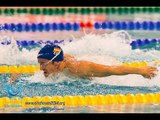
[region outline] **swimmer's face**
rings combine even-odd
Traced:
[[[53,74],[57,72],[57,67],[55,66],[57,66],[55,62],[49,62],[48,64],[46,63],[50,60],[44,59],[38,59],[38,63],[40,64],[40,70],[43,70],[45,78],[46,77],[47,77],[52,73]]]

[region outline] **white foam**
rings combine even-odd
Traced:
[[[119,31],[108,34],[109,33],[106,33],[101,35],[91,34],[87,34],[81,38],[77,39],[75,38],[74,42],[69,42],[65,44],[60,45],[64,51],[64,53],[70,54],[73,55],[79,59],[87,60],[102,64],[111,65],[117,65],[121,64],[119,57],[120,58],[133,59],[137,59],[142,58],[146,60],[147,61],[152,58],[158,60],[160,57],[160,51],[155,50],[147,51],[149,52],[144,52],[141,50],[131,50],[131,46],[129,44],[132,40],[131,36],[125,31]],[[30,50],[24,49],[20,52],[15,44],[12,44],[7,46],[3,45],[0,45],[1,50],[0,52],[1,56],[0,59],[0,64],[7,64],[11,65],[16,64],[38,64],[37,61],[37,53],[39,52],[40,48]],[[96,78],[92,81],[98,83],[115,85],[120,86],[156,86],[154,85],[160,86],[159,77],[160,77],[160,73],[158,73],[158,75],[154,78],[150,80],[142,77],[143,76],[138,75],[134,75],[116,76],[112,76],[100,78]],[[61,81],[65,79],[64,75],[53,78],[49,79],[45,79],[42,73],[40,72],[39,72],[30,77],[24,79],[31,81],[32,82],[36,82],[51,81],[49,82]]]
[[[67,80],[65,79],[69,77],[65,76],[62,72],[62,74],[58,74],[53,76],[53,75],[48,76],[50,77],[45,78],[43,74],[43,71],[39,70],[40,71],[36,71],[36,73],[30,77],[24,77],[21,79],[26,80],[29,82],[34,83],[40,83],[38,82],[45,83],[53,83],[54,81],[54,83],[58,82],[62,82],[63,80]]]
[[[0,55],[1,55],[0,60],[0,64],[6,64],[10,65],[21,64],[28,64],[30,63],[35,64],[37,63],[37,59],[36,55],[38,54],[38,50],[35,49],[31,50],[30,51],[24,48],[20,52],[16,43],[16,41],[13,37],[11,40],[11,44],[7,45],[4,45],[0,44],[0,50],[1,48]]]

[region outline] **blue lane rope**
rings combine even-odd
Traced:
[[[149,39],[145,38],[147,39],[139,39],[133,40],[130,44],[130,45],[132,48],[133,49],[148,49],[152,48],[158,50],[160,50],[160,39]],[[39,45],[46,44],[61,44],[65,42],[65,40],[43,40],[45,41],[41,40],[16,40],[16,42],[17,46],[21,48],[21,47],[34,46],[38,47]],[[0,44],[5,45],[10,45],[11,43],[11,41],[4,41],[0,43]],[[68,40],[70,41],[66,41],[68,42],[72,42],[74,40]]]
[[[68,31],[72,31],[70,30],[76,31],[80,30],[80,23],[75,23],[77,22],[73,23],[65,23],[59,22],[61,23],[37,23],[39,24],[34,23],[30,24],[28,23],[24,24],[20,23],[16,24],[12,23],[10,24],[4,23],[6,24],[0,24],[0,31],[4,30],[5,31],[9,31],[16,32],[14,31],[21,32],[31,32],[29,31],[33,32],[40,31],[40,32],[45,31],[47,32],[51,30],[53,31],[57,31],[57,30],[61,31],[65,30]]]
[[[40,40],[16,40],[16,44],[20,47],[22,47],[34,45],[48,44],[57,44],[64,43],[64,40],[44,40],[46,41]],[[10,45],[11,43],[10,39],[9,41],[5,40],[7,41],[0,42],[0,44],[5,45]],[[68,41],[71,42],[71,40]]]
[[[57,30],[61,31],[65,30],[68,31],[72,31],[70,30],[76,31],[80,30],[81,26],[80,23],[76,22],[72,23],[66,22],[68,23],[59,22],[61,23],[31,23],[33,24],[25,23],[27,24],[20,23],[16,24],[12,23],[10,24],[4,23],[6,24],[0,24],[0,31],[5,30],[3,31],[8,31],[8,30],[13,32],[17,31],[18,32],[34,32],[38,31],[42,32],[45,31],[47,32],[52,30],[53,31],[57,31]],[[155,30],[159,31],[160,29],[160,21],[156,22],[148,21],[141,22],[123,21],[117,21],[113,22],[107,21],[109,22],[95,22],[94,24],[94,28],[98,30],[99,29],[108,29],[125,30]]]
[[[136,22],[128,21],[130,22],[122,21],[123,22],[119,21],[113,22],[107,21],[109,22],[95,22],[94,25],[95,29],[109,29],[124,30],[158,30],[159,32],[160,28],[160,24],[159,20],[158,22],[147,21],[141,22]]]
[[[133,41],[130,43],[130,45],[132,48],[133,49],[153,49],[160,50],[160,39],[142,39],[144,40],[140,39],[137,39]]]

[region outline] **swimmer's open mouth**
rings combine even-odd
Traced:
[[[46,70],[45,72],[44,70],[44,74],[47,74]]]
[[[48,72],[44,71],[44,76],[47,77],[48,76]]]

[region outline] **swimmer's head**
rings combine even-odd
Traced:
[[[61,62],[64,60],[63,50],[62,50],[60,46],[51,44],[48,44],[44,46],[39,52],[37,57],[38,61],[40,64],[40,69],[44,71],[44,76],[47,77],[51,74],[54,73],[58,72],[60,67]]]
[[[63,55],[63,51],[60,46],[51,44],[48,44],[44,46],[39,52],[37,58],[45,59],[55,61],[56,62],[63,61],[64,57]]]

